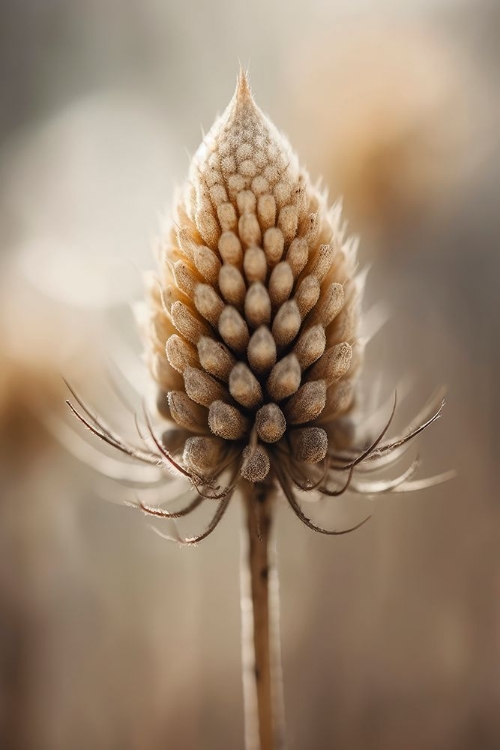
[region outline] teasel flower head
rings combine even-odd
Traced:
[[[409,477],[416,464],[396,480],[368,482],[356,471],[395,459],[405,443],[429,422],[415,424],[397,441],[383,444],[384,431],[368,444],[356,447],[357,381],[363,357],[363,344],[358,335],[363,276],[357,274],[355,239],[346,237],[339,203],[328,209],[325,195],[313,185],[286,140],[254,102],[245,73],[240,73],[234,97],[206,136],[191,162],[188,182],[176,198],[174,214],[157,247],[158,272],[147,276],[147,300],[140,316],[148,366],[157,387],[157,409],[168,425],[160,437],[151,432],[155,447],[154,461],[173,467],[191,482],[195,496],[182,512],[172,513],[141,504],[142,510],[164,518],[185,515],[207,497],[220,502],[213,520],[205,534],[183,541],[198,542],[216,527],[235,489],[242,484],[270,483],[281,489],[295,512],[312,529],[326,533],[345,533],[319,528],[304,514],[296,498],[297,490],[336,496],[350,488],[369,493],[396,488],[410,489]],[[107,432],[107,441],[144,461],[144,451],[133,451]]]

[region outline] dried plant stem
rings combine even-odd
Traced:
[[[245,504],[244,525],[242,539],[241,572],[242,644],[245,721],[245,750],[281,750],[284,746],[284,719],[279,630],[279,594],[277,572],[275,561],[275,545],[272,527],[273,493],[272,487],[265,484],[249,485],[244,495]]]

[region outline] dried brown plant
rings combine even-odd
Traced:
[[[298,492],[309,493],[311,497],[338,496],[349,490],[363,494],[410,491],[443,480],[445,476],[413,482],[417,460],[395,478],[373,480],[369,474],[393,464],[403,454],[410,440],[438,418],[442,405],[432,404],[399,438],[384,440],[397,403],[383,428],[367,442],[356,414],[358,379],[365,346],[359,335],[360,307],[364,276],[357,272],[355,239],[346,237],[339,203],[328,209],[326,195],[311,183],[285,138],[256,106],[245,74],[241,72],[233,100],[205,137],[192,162],[188,182],[177,197],[174,215],[157,248],[158,271],[148,277],[147,299],[140,316],[149,369],[157,386],[157,410],[170,426],[159,436],[146,409],[145,419],[148,430],[142,446],[129,444],[95,417],[75,394],[81,409],[71,407],[90,430],[124,454],[146,464],[180,475],[186,479],[186,503],[179,511],[169,511],[138,501],[145,514],[173,520],[189,514],[207,500],[217,503],[210,525],[199,535],[176,539],[183,544],[197,544],[215,530],[237,488],[242,489],[247,505],[255,654],[260,746],[268,749],[281,741],[271,697],[273,690],[267,580],[269,565],[270,498],[280,490],[299,519],[312,530],[324,534],[343,534],[351,530],[330,530],[315,524],[299,505]],[[247,736],[248,748],[259,744]]]
[[[212,523],[202,535],[182,540],[189,544],[200,542],[217,526],[238,483],[274,483],[280,487],[295,513],[308,527],[325,534],[346,533],[320,528],[307,518],[297,502],[296,489],[335,497],[349,490],[365,494],[422,489],[423,483],[409,481],[417,462],[395,479],[372,481],[366,475],[395,462],[413,437],[438,418],[441,407],[420,415],[399,438],[383,442],[393,416],[371,442],[357,445],[356,390],[365,345],[358,332],[364,276],[357,271],[355,238],[346,238],[339,203],[328,209],[325,195],[312,185],[284,137],[254,103],[245,74],[241,73],[234,98],[205,138],[193,160],[188,183],[177,198],[174,216],[157,249],[159,271],[148,276],[147,301],[140,315],[149,369],[158,387],[157,409],[170,426],[159,438],[151,431],[153,449],[129,445],[93,418],[88,425],[106,441],[133,458],[180,473],[190,482],[194,495],[184,510],[173,514],[141,505],[144,511],[164,518],[184,516],[208,497],[219,502]]]

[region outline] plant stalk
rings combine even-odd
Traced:
[[[284,739],[283,683],[281,669],[281,655],[279,631],[279,591],[276,562],[275,541],[273,531],[273,490],[270,485],[249,485],[244,495],[245,509],[242,540],[241,571],[242,648],[245,719],[245,750],[284,750]]]

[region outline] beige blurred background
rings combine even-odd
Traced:
[[[424,476],[456,467],[458,479],[422,493],[373,501],[348,498],[323,503],[314,517],[340,525],[356,521],[373,506],[374,518],[358,532],[339,539],[319,537],[303,527],[284,505],[277,519],[282,598],[283,655],[290,750],[495,750],[500,747],[500,511],[498,500],[500,213],[499,66],[500,6],[496,0],[319,0],[240,3],[234,1],[2,0],[0,8],[0,745],[7,750],[132,750],[241,748],[243,743],[238,590],[240,510],[237,500],[214,535],[197,549],[180,549],[154,535],[142,515],[103,500],[110,487],[78,460],[52,434],[71,423],[59,374],[64,373],[118,426],[131,426],[124,406],[110,397],[106,376],[110,358],[145,382],[130,304],[141,296],[141,270],[151,266],[151,241],[202,134],[232,95],[239,60],[249,68],[257,102],[287,134],[315,179],[323,176],[333,198],[342,193],[350,226],[362,236],[360,261],[371,264],[366,307],[382,301],[392,315],[368,349],[366,396],[388,397],[398,383],[411,381],[411,391],[398,412],[400,427],[440,384],[449,387],[445,416],[420,440]]]

